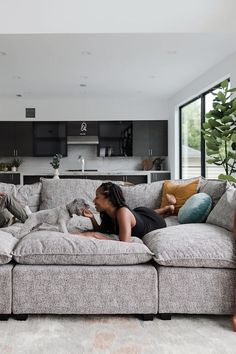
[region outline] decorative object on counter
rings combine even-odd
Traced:
[[[9,163],[5,162],[0,162],[0,171],[4,171],[5,172],[11,169],[12,165],[12,164],[8,162]]]
[[[59,174],[60,160],[62,157],[62,155],[60,154],[55,154],[53,157],[51,162],[50,163],[54,169],[54,174],[53,178],[55,179],[59,179]]]
[[[11,167],[11,171],[16,172],[21,164],[22,162],[22,160],[20,158],[16,157],[14,157],[13,161],[12,159]]]
[[[146,171],[149,170],[151,170],[155,165],[155,169],[157,170],[161,170],[162,168],[162,163],[163,163],[165,159],[158,157],[157,158],[153,160],[149,158],[150,159],[144,159],[141,164],[142,164],[142,169]]]
[[[159,171],[163,169],[163,162],[166,160],[163,158],[157,157],[153,162],[153,164],[155,168],[155,169]]]

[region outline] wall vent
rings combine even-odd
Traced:
[[[35,118],[35,108],[26,108],[25,111],[25,117],[28,118]]]

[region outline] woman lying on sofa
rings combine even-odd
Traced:
[[[96,195],[94,202],[97,211],[100,212],[101,224],[99,225],[96,220],[93,213],[88,209],[82,209],[82,215],[90,219],[93,226],[93,231],[87,231],[79,234],[82,236],[94,237],[100,239],[110,239],[103,234],[118,234],[120,241],[131,242],[131,235],[141,238],[147,233],[153,230],[166,227],[166,223],[162,215],[168,215],[173,213],[174,211],[176,201],[174,195],[167,195],[169,205],[163,208],[153,210],[153,209],[145,207],[139,207],[132,210],[127,205],[121,189],[118,185],[111,182],[107,182],[102,184],[96,191]]]

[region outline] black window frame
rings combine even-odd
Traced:
[[[211,88],[183,104],[183,105],[179,106],[179,178],[182,179],[182,109],[186,106],[190,104],[199,99],[201,100],[201,111],[200,115],[201,127],[202,129],[203,124],[205,121],[205,104],[206,100],[205,99],[206,95],[212,92],[216,89],[220,87],[220,84],[223,80],[220,83]],[[201,145],[200,143],[201,149],[201,176],[205,177],[206,175],[206,166],[205,145],[205,141],[203,137],[203,134],[201,132],[201,141],[200,139]],[[230,78],[225,79],[230,82]]]

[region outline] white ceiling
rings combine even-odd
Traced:
[[[236,0],[92,0],[0,0],[0,98],[14,98],[20,93],[25,99],[77,97],[117,97],[162,99],[170,97],[225,58],[236,51],[236,28],[235,24]]]
[[[25,98],[31,99],[57,97],[103,97],[158,98],[163,99],[171,96],[199,76],[231,54],[236,51],[236,34],[186,34],[36,34],[0,35],[0,98],[14,98],[19,93]],[[81,88],[81,84],[87,86]]]

